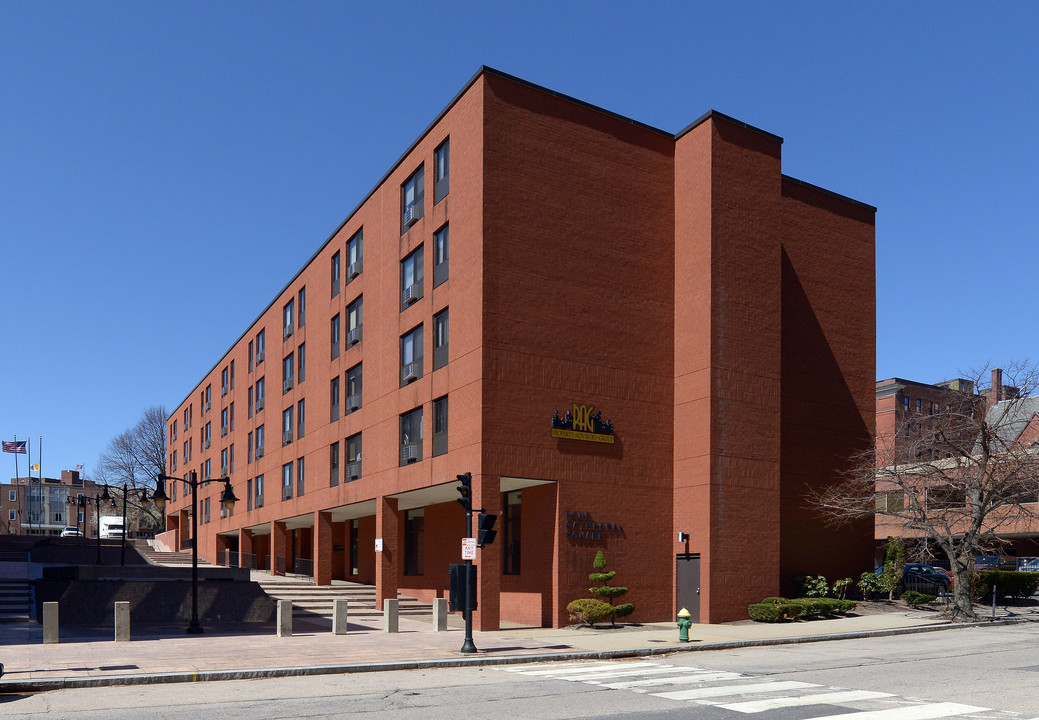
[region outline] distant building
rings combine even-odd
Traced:
[[[807,505],[807,492],[833,482],[856,454],[868,451],[874,432],[875,328],[875,208],[782,174],[782,139],[712,110],[678,133],[666,132],[486,68],[478,72],[288,283],[213,363],[168,419],[167,469],[173,477],[230,478],[240,502],[229,515],[218,505],[223,483],[212,482],[198,493],[198,550],[205,559],[312,576],[317,584],[346,579],[375,584],[377,598],[446,596],[450,563],[460,562],[464,519],[455,476],[471,471],[474,507],[497,517],[497,540],[478,551],[478,629],[497,629],[502,621],[552,626],[568,624],[567,602],[587,595],[596,550],[602,550],[642,621],[671,620],[682,606],[702,623],[745,619],[747,604],[792,590],[795,573],[855,576],[872,561],[872,523],[830,529]],[[166,530],[158,540],[178,549],[190,546],[192,496],[182,481],[168,483]],[[172,306],[165,322],[183,325]]]
[[[15,535],[59,535],[65,527],[79,526],[85,536],[94,534],[94,506],[92,499],[101,488],[92,482],[83,479],[78,471],[63,470],[60,478],[19,477],[7,483],[0,483],[0,533]],[[91,497],[91,504],[79,507],[78,497]]]

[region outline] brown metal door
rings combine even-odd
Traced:
[[[700,554],[683,554],[676,557],[677,568],[676,577],[676,612],[684,607],[690,614],[690,618],[693,623],[700,623]]]

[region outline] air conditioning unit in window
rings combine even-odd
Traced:
[[[228,475],[228,468],[226,465],[221,467],[221,477],[227,477]]]
[[[362,326],[360,325],[347,332],[346,339],[347,346],[349,347],[354,345],[361,341],[362,337]]]
[[[264,455],[264,450],[263,446],[258,446],[255,452],[255,456],[257,460],[263,457]]]
[[[402,304],[406,305],[410,305],[412,304],[422,297],[421,287],[416,284],[412,284],[402,291]]]
[[[348,481],[358,479],[361,475],[361,465],[358,461],[354,463],[350,463],[345,466],[345,476]]]
[[[264,352],[262,351],[258,351],[256,355],[256,359],[255,361],[257,365],[263,362],[264,360]]]
[[[283,432],[283,444],[290,444],[293,440],[293,432],[290,430]]]
[[[264,409],[264,400],[262,399],[258,399],[255,404],[255,410],[258,412]]]
[[[294,329],[293,325],[289,324],[284,327],[284,333],[283,338],[287,338],[293,335]]]
[[[204,448],[206,449],[210,448],[211,444],[211,440],[210,439],[206,439],[204,444]]]
[[[222,396],[223,396],[227,395],[228,391],[228,386],[226,385],[222,385],[221,392],[222,390]]]
[[[354,394],[347,396],[346,402],[347,410],[352,411],[359,409],[361,406],[361,394]]]
[[[363,270],[363,259],[359,259],[354,262],[349,264],[347,268],[347,275],[349,279],[353,279],[360,275]]]
[[[403,215],[403,223],[405,227],[411,227],[419,218],[419,217],[416,205],[413,204],[405,208]]]
[[[211,401],[207,400],[205,403],[205,410],[207,411],[211,409]]]
[[[225,425],[221,427],[221,436],[223,437],[227,435],[228,433],[228,426]]]
[[[417,443],[411,443],[402,446],[401,451],[401,458],[402,462],[409,463],[418,461],[421,457],[421,445]]]
[[[406,364],[402,369],[402,382],[406,383],[414,381],[421,377],[422,371],[421,361],[419,360]]]
[[[293,380],[290,378],[286,378],[283,382],[283,392],[287,392],[293,388]]]

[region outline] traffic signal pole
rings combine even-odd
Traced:
[[[476,653],[477,649],[473,641],[472,632],[472,618],[473,610],[472,606],[473,582],[473,564],[471,559],[466,559],[466,574],[464,606],[465,637],[460,652],[465,653]],[[464,473],[456,476],[460,484],[457,489],[461,496],[458,501],[466,510],[464,538],[472,538],[472,501],[471,484],[472,480],[471,473]]]

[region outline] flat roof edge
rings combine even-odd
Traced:
[[[876,213],[877,209],[876,207],[855,199],[799,179],[784,174],[781,176],[783,181],[788,181],[803,187],[817,191],[821,193],[853,204]]]
[[[713,109],[708,111],[699,118],[688,125],[673,136],[677,140],[709,119],[717,119],[743,128],[763,136],[781,144],[785,141],[779,136]]]

